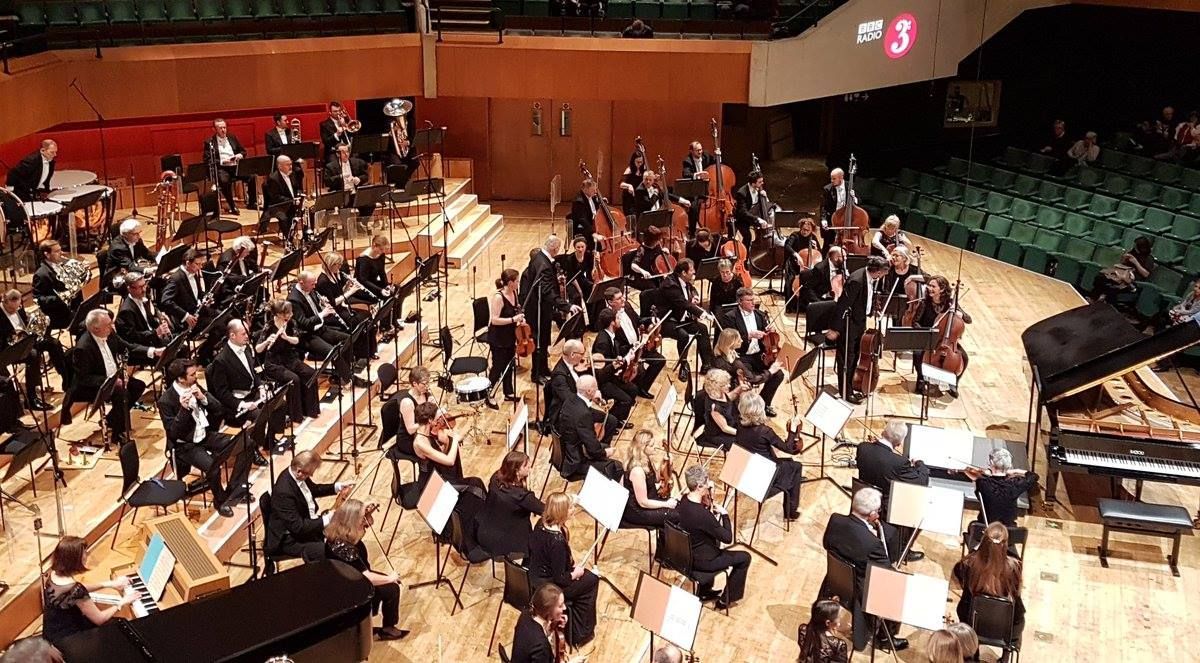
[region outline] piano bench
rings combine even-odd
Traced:
[[[1190,514],[1185,508],[1179,506],[1100,498],[1098,502],[1099,513],[1103,524],[1102,542],[1099,547],[1099,556],[1103,567],[1108,568],[1107,556],[1110,531],[1152,535],[1173,538],[1172,552],[1167,558],[1174,577],[1180,576],[1178,566],[1181,538],[1184,532],[1191,533],[1193,524]]]

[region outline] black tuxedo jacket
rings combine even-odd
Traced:
[[[182,268],[177,268],[168,278],[160,294],[159,308],[168,314],[175,324],[182,324],[187,314],[196,314],[200,302],[193,293],[188,281],[195,278]],[[205,287],[201,292],[201,298],[208,289],[209,285],[202,276],[201,281]]]
[[[74,388],[99,388],[107,379],[104,361],[99,346],[91,333],[85,331],[77,340],[71,354],[74,371]],[[115,362],[122,353],[139,354],[147,356],[148,348],[141,344],[125,341],[119,334],[114,332],[106,340]]]
[[[803,285],[803,289],[811,295],[806,299],[812,301],[816,301],[824,298],[832,294],[830,281],[832,265],[827,259],[821,261],[814,265],[812,269],[805,279]]]
[[[291,143],[290,127],[284,129],[284,135],[282,138],[274,126],[272,129],[267,132],[264,137],[266,153],[273,157],[279,156],[282,152],[283,146]]]
[[[303,175],[297,168],[293,168],[290,176],[292,191],[288,191],[283,174],[279,171],[274,171],[266,178],[263,189],[265,202],[264,211],[271,206],[283,203],[293,203],[295,197],[301,196],[304,191],[304,184]],[[293,204],[286,209],[289,217],[294,214],[295,208]]]
[[[561,439],[563,454],[561,473],[565,476],[580,476],[586,473],[590,461],[603,461],[607,458],[606,453],[595,433],[593,411],[580,399],[575,392],[561,402],[557,427]]]
[[[258,260],[257,247],[250,250],[242,260],[241,267],[234,265],[230,270],[225,282],[230,287],[239,286],[255,274],[258,269]],[[231,247],[222,252],[218,259],[217,267],[221,272],[225,271],[234,260],[235,252]]]
[[[192,444],[197,423],[192,410],[182,407],[179,396],[173,383],[164,388],[157,403],[168,445]],[[220,402],[205,391],[207,401],[204,408],[208,422],[207,431],[212,432],[219,430],[223,412]]]
[[[341,162],[335,159],[327,163],[324,170],[324,180],[326,187],[329,191],[340,191],[344,190],[344,183],[341,173]],[[360,179],[360,187],[368,184],[367,164],[361,159],[353,156],[349,158],[350,169],[352,174]]]
[[[280,474],[274,484],[271,497],[271,507],[272,511],[268,524],[265,545],[267,551],[275,551],[290,540],[300,543],[320,542],[323,538],[324,525],[319,513],[312,513],[308,504],[290,470],[285,468]],[[314,499],[335,494],[334,484],[320,484],[306,478],[305,482]]]
[[[837,209],[837,194],[836,187],[831,183],[825,185],[822,190],[821,217],[824,220],[828,220]],[[846,181],[841,186],[846,187],[849,185]]]
[[[684,497],[680,499],[676,510],[678,515],[679,525],[690,535],[693,559],[703,561],[715,559],[722,554],[721,543],[729,544],[734,541],[729,515],[716,516],[702,505]]]
[[[319,312],[314,312],[308,296],[299,290],[299,286],[294,286],[288,293],[287,300],[292,304],[293,312],[293,319],[301,331],[307,334],[312,332],[324,323],[328,326],[337,323],[333,316],[324,319],[320,317]],[[314,293],[320,292],[314,288]]]
[[[246,353],[251,369],[250,373],[225,342],[212,362],[206,369],[205,375],[209,386],[210,394],[218,400],[225,411],[231,416],[236,416],[239,404],[256,400],[258,396],[257,391],[260,384],[258,359],[251,346],[247,344]],[[240,398],[232,393],[236,391],[250,392],[248,396]]]
[[[319,124],[319,128],[321,139],[324,149],[324,160],[327,162],[333,159],[336,153],[337,147],[343,143],[337,136],[337,125],[332,118],[328,117]],[[346,142],[348,145],[349,139],[347,134],[347,138]]]
[[[355,277],[362,285],[379,299],[383,299],[383,292],[389,285],[386,263],[382,256],[377,259],[365,254],[358,256],[355,261],[354,272]]]
[[[841,322],[848,311],[851,324],[861,329],[865,327],[867,316],[866,307],[869,284],[866,268],[863,267],[852,273],[845,283],[841,297],[837,300],[836,315],[837,325],[843,324]]]
[[[29,202],[34,196],[35,190],[48,191],[56,168],[56,160],[50,160],[47,178],[40,182],[42,167],[42,159],[40,151],[36,151],[25,157],[14,167],[8,171],[5,184],[19,197],[25,202]]]
[[[154,262],[154,255],[141,240],[132,246],[119,234],[111,239],[105,271],[119,268],[123,268],[128,271],[135,271],[136,260],[142,260]]]
[[[692,303],[692,296],[697,293],[694,284],[686,284],[686,291],[685,285],[678,276],[669,275],[661,279],[662,283],[658,289],[661,304],[665,311],[660,311],[660,315],[669,315],[670,320],[676,323],[681,322],[683,313],[688,312],[694,317],[700,317],[705,311],[699,306]]]
[[[550,373],[550,381],[545,391],[546,399],[546,420],[552,423],[556,422],[561,405],[569,399],[575,397],[577,390],[576,381],[565,361],[561,357]],[[590,374],[586,369],[579,375]]]
[[[215,147],[216,136],[214,134],[204,141],[204,164],[210,164],[217,151]],[[226,136],[235,155],[239,154],[245,157],[246,151],[238,139],[231,132]]]
[[[572,236],[581,235],[587,239],[590,246],[592,243],[592,236],[595,232],[594,215],[586,196],[581,192],[573,200],[569,217]],[[596,210],[600,211],[600,203],[596,200]]]
[[[12,338],[16,330],[14,328],[7,315],[0,311],[0,341],[10,345],[12,344]],[[28,314],[23,308],[19,308],[17,314],[23,325],[28,329]]]
[[[737,329],[742,339],[742,343],[737,351],[739,355],[745,355],[748,349],[749,343],[748,331],[742,316],[740,307],[735,307],[723,315],[722,328],[732,328]],[[756,308],[753,312],[758,331],[764,331],[769,321],[766,315],[761,311]]]
[[[890,447],[878,442],[865,442],[858,445],[856,452],[856,463],[861,480],[879,489],[883,494],[883,504],[886,506],[890,492],[890,482],[894,481],[924,485],[928,485],[930,470],[926,465],[914,466],[907,457],[894,452]]]
[[[692,159],[690,154],[682,160],[681,178],[686,179],[693,178],[697,172],[701,172],[709,166],[715,164],[715,159],[713,155],[707,152],[703,152],[701,160],[703,168],[699,171],[696,170],[694,161]]]
[[[897,529],[888,523],[881,521],[887,545],[868,527],[866,523],[855,516],[835,513],[831,515],[826,527],[822,547],[854,565],[858,580],[862,582],[865,578],[868,565],[875,564],[890,566],[893,561],[898,561],[899,555],[902,551]]]
[[[38,268],[33,276],[32,283],[33,298],[41,309],[51,320],[54,327],[59,328],[64,328],[70,323],[73,313],[71,307],[56,294],[67,290],[66,286],[59,278],[54,270],[48,262],[43,262]],[[82,293],[71,303],[77,306],[82,301]]]
[[[735,208],[734,212],[735,222],[742,224],[746,224],[757,227],[759,218],[765,218],[760,205],[753,205],[749,184],[745,184],[735,190],[734,194]],[[761,202],[761,192],[760,194],[760,204]]]
[[[163,345],[156,332],[159,323],[156,314],[156,310],[148,298],[142,301],[148,317],[144,316],[134,303],[131,298],[125,297],[121,302],[116,319],[116,330],[125,339],[147,346],[156,346]]]
[[[543,318],[548,323],[555,311],[569,309],[570,305],[560,294],[553,261],[541,249],[534,251],[528,265],[521,275],[518,300],[524,307],[524,312],[531,325],[538,325]],[[533,293],[535,281],[537,293]],[[540,299],[540,311],[538,304]]]

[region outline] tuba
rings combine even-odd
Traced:
[[[401,139],[408,139],[407,122],[407,115],[412,112],[413,106],[412,102],[404,99],[394,98],[384,105],[382,111],[385,116],[392,118],[390,129],[394,142],[398,145]]]

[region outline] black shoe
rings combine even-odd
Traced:
[[[765,415],[769,417],[774,417],[778,414],[776,410],[770,406],[765,407]]]
[[[627,422],[623,425],[622,429],[625,430],[632,430],[634,427],[633,423]]]
[[[505,401],[514,403],[521,402],[521,397],[511,394],[509,395],[505,395],[504,399]]]
[[[950,387],[947,392],[951,398],[957,398],[958,396],[958,392],[957,388],[953,387]]]
[[[231,517],[235,514],[233,510],[230,506],[224,505],[217,507],[217,511],[220,516],[227,518]]]
[[[295,442],[295,436],[287,435],[275,442],[272,448],[272,455],[281,455],[294,448]]]
[[[389,641],[402,639],[408,635],[410,631],[396,628],[396,627],[373,628],[374,635],[381,641]]]
[[[154,408],[142,402],[138,401],[133,404],[132,409],[144,412],[153,412]]]
[[[922,560],[925,558],[925,554],[923,552],[914,550],[910,550],[906,556],[904,561],[907,563],[914,563]]]
[[[853,392],[847,399],[848,402],[855,405],[863,403],[866,399],[866,396],[864,394],[857,392]]]
[[[233,215],[237,215],[239,214],[239,210],[235,207],[231,207],[228,212],[228,214]]]
[[[721,598],[723,594],[722,592],[713,590],[707,592],[703,592],[699,594],[698,598],[703,602],[713,601]]]
[[[361,388],[367,388],[373,385],[371,381],[355,376],[353,379],[354,386]]]
[[[32,410],[45,411],[51,410],[53,408],[50,404],[35,396],[28,399],[28,409]]]
[[[485,405],[491,409],[497,410],[500,409],[498,405],[493,399],[489,398],[485,400]]]
[[[353,366],[356,371],[364,369],[365,367],[369,365],[369,361],[366,359],[357,359],[353,364]]]
[[[646,389],[642,388],[638,390],[638,396],[642,398],[649,399],[653,399],[653,394]]]
[[[724,596],[723,596],[716,601],[715,606],[716,610],[720,611],[724,611],[728,610],[731,604]]]
[[[901,651],[907,648],[909,644],[907,639],[896,636],[893,636],[890,640],[886,637],[882,638],[876,638],[875,647],[882,650],[891,651],[893,648],[893,643],[895,651]]]
[[[264,467],[268,465],[267,459],[260,452],[256,451],[253,463],[255,466]]]

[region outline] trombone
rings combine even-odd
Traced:
[[[350,117],[347,111],[344,108],[339,111],[338,119],[339,123],[345,131],[352,134],[360,131],[362,127],[361,122]]]

